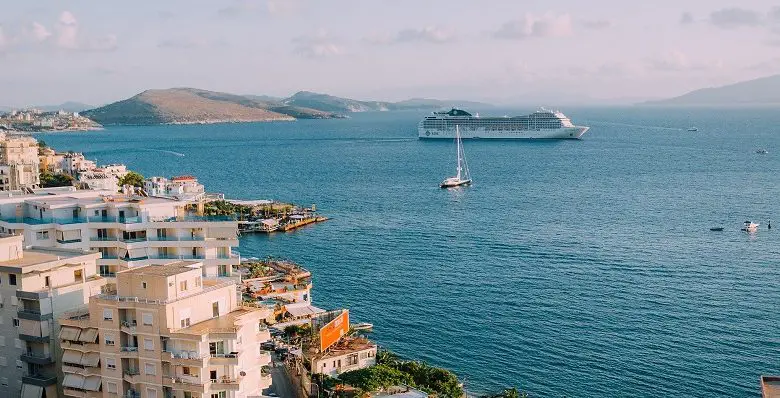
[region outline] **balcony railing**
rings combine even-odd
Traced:
[[[124,237],[120,239],[121,242],[128,243],[134,243],[143,242],[147,241],[147,237],[125,238]]]
[[[121,349],[122,352],[138,352],[138,347],[136,346],[122,346]]]
[[[140,256],[138,257],[127,257],[117,258],[121,261],[127,262],[136,261],[147,260],[151,257],[147,256]]]
[[[82,241],[81,237],[76,239],[71,239],[67,240],[61,239],[57,239],[56,241],[61,244],[66,244],[83,242]]]
[[[116,237],[92,237],[91,236],[90,241],[116,241],[120,238]]]
[[[196,237],[189,236],[184,236],[180,237],[174,236],[166,236],[162,237],[158,236],[148,237],[148,241],[204,241],[205,237],[194,236]]]
[[[116,276],[116,272],[102,272],[102,271],[99,273],[101,277],[108,277],[115,278]]]

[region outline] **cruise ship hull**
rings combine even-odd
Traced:
[[[580,139],[582,135],[588,131],[589,127],[580,126],[568,127],[553,129],[525,130],[489,130],[478,127],[467,127],[461,126],[460,131],[461,138],[466,139],[571,139]],[[418,137],[421,139],[455,139],[455,128],[445,130],[441,129],[426,129],[421,126],[418,129]]]

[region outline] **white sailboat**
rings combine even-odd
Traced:
[[[472,182],[466,161],[458,125],[456,125],[456,135],[457,157],[457,176],[446,178],[440,185],[441,188],[448,188],[468,185]]]

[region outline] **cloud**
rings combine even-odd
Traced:
[[[321,58],[342,55],[346,52],[343,47],[325,31],[321,31],[314,35],[300,36],[293,39],[292,41],[295,53],[304,57],[311,58]]]
[[[417,41],[419,42],[442,43],[450,42],[455,40],[454,34],[450,32],[434,26],[430,26],[420,29],[406,29],[399,32],[394,40],[397,42],[413,42]]]
[[[108,35],[97,37],[85,37],[80,33],[79,24],[74,14],[69,11],[63,11],[60,15],[55,27],[56,36],[55,43],[58,48],[66,50],[94,52],[111,51],[117,49],[117,37],[114,35]]]
[[[266,0],[266,8],[269,14],[274,15],[287,15],[296,13],[300,9],[300,5],[298,0]]]
[[[526,14],[522,19],[510,21],[503,24],[493,35],[495,38],[506,39],[522,39],[535,38],[558,37],[569,36],[572,32],[572,18],[567,14],[554,15],[549,13],[541,16],[535,16],[531,14]]]
[[[703,71],[708,70],[723,69],[723,61],[719,59],[712,62],[692,62],[686,54],[678,50],[672,50],[660,56],[646,60],[647,69],[662,72]]]
[[[608,20],[584,20],[580,21],[580,25],[586,29],[595,30],[600,30],[608,28],[612,26],[612,22]]]
[[[689,12],[683,12],[680,18],[680,24],[685,25],[689,25],[693,23],[694,23],[694,19],[693,15]]]
[[[233,17],[240,16],[258,9],[258,2],[253,0],[240,0],[234,1],[231,5],[222,8],[217,11],[218,15],[225,17]]]
[[[727,8],[712,12],[710,15],[710,22],[715,26],[724,29],[734,29],[744,27],[756,27],[763,24],[762,15],[756,11],[739,8]]]
[[[7,49],[10,45],[10,40],[6,35],[4,31],[3,26],[0,26],[0,51],[3,51]]]
[[[33,22],[30,29],[30,34],[34,41],[39,42],[44,41],[49,38],[52,34],[46,27],[41,24],[37,22]]]

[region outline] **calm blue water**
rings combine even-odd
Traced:
[[[480,392],[516,385],[536,396],[572,397],[697,396],[756,397],[759,374],[780,373],[780,264],[778,257],[780,231],[763,228],[774,215],[780,230],[780,172],[779,113],[772,110],[664,110],[660,109],[568,109],[574,121],[593,127],[581,142],[465,142],[465,149],[475,184],[460,191],[439,190],[437,183],[454,171],[454,143],[416,140],[417,113],[356,114],[353,119],[283,123],[111,128],[103,132],[38,135],[59,150],[80,150],[104,163],[122,162],[146,175],[196,174],[210,191],[224,192],[230,198],[267,198],[316,205],[333,220],[292,233],[241,237],[240,252],[245,256],[280,256],[296,260],[315,272],[315,302],[322,307],[350,307],[353,320],[374,322],[377,342],[407,357],[423,359],[457,371],[471,391]],[[762,230],[754,238],[738,231],[745,218],[762,222]],[[711,226],[725,226],[724,233],[709,232]],[[768,156],[753,153],[761,147],[769,150]],[[694,124],[700,132],[683,131]]]

